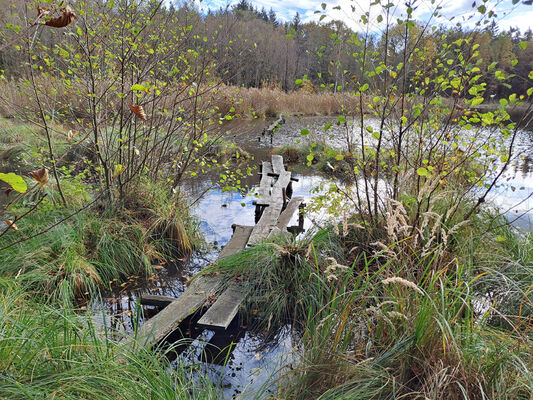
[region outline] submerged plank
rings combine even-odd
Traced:
[[[206,327],[227,329],[227,328],[235,317],[241,304],[244,299],[242,291],[237,283],[232,283],[218,298],[217,300],[202,317],[198,322],[199,325]]]

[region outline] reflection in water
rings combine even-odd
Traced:
[[[501,180],[499,187],[491,193],[486,203],[489,207],[497,207],[515,226],[529,231],[533,231],[533,131],[522,131],[518,134],[514,149],[515,159]],[[310,144],[314,142],[319,143],[327,143],[330,147],[341,148],[346,147],[346,129],[335,124],[338,118],[325,116],[314,116],[312,117],[290,117],[286,119],[286,123],[274,134],[272,147],[280,147],[286,145]],[[257,152],[259,158],[264,157],[265,149],[271,148],[269,139],[258,143],[261,129],[256,129],[257,121],[249,122],[236,120],[226,127],[231,130],[233,136],[244,149],[252,153]],[[470,131],[463,130],[458,127],[451,127],[453,131],[466,137],[475,132],[476,128]],[[500,136],[499,132],[481,128],[480,133],[488,137],[491,135],[496,138]],[[365,123],[377,130],[379,124],[377,120],[366,118]],[[303,138],[300,133],[303,128],[309,130],[309,134]],[[325,124],[332,124],[328,131],[324,131]],[[353,126],[357,126],[357,121],[353,121]],[[354,136],[355,141],[360,140]],[[373,141],[370,137],[366,140]]]

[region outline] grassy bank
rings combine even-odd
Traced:
[[[111,333],[93,324],[91,316],[85,312],[65,307],[61,309],[42,303],[38,294],[32,292],[18,279],[7,283],[4,277],[2,284],[0,319],[0,397],[4,399],[32,399],[55,398],[82,399],[217,399],[215,388],[198,374],[196,379],[191,378],[192,367],[171,368],[164,354],[149,352],[142,348],[134,350],[122,347],[109,338]]]
[[[113,331],[105,325],[106,315],[91,315],[86,309],[85,303],[130,281],[132,277],[141,278],[154,275],[152,265],[171,258],[186,257],[203,245],[197,223],[189,214],[184,199],[163,185],[144,178],[130,192],[124,193],[120,204],[111,204],[95,190],[94,169],[84,157],[75,157],[74,165],[59,169],[62,190],[68,204],[62,202],[57,183],[52,176],[44,185],[37,184],[28,177],[28,173],[48,162],[46,143],[42,134],[14,121],[2,120],[2,140],[0,144],[0,172],[16,172],[24,176],[29,190],[21,200],[16,201],[18,193],[7,190],[0,199],[0,296],[0,399],[36,399],[49,398],[88,399],[218,399],[217,389],[194,367],[179,364],[172,367],[163,352],[150,352],[141,346],[135,348],[122,346],[115,341],[122,333]],[[69,152],[69,142],[59,126],[52,135],[54,148],[60,153]]]
[[[278,398],[289,399],[388,399],[392,398],[477,399],[529,399],[533,389],[533,359],[531,278],[533,274],[533,238],[504,227],[486,234],[486,215],[481,215],[449,235],[444,243],[436,243],[426,252],[413,248],[408,239],[387,243],[387,221],[380,227],[364,227],[356,220],[346,220],[337,227],[331,226],[303,240],[280,239],[248,250],[221,261],[211,271],[221,271],[245,284],[249,320],[255,322],[256,329],[274,336],[279,327],[289,322],[301,338],[301,357],[287,374],[279,389]]]

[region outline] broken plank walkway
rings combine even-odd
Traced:
[[[135,337],[127,338],[126,343],[135,339],[138,343],[149,346],[158,343],[175,330],[184,319],[209,305],[212,300],[216,299],[200,319],[198,325],[211,328],[226,329],[238,313],[239,308],[244,299],[240,285],[236,282],[232,282],[219,296],[218,294],[223,282],[221,276],[210,276],[202,275],[195,278],[184,293],[179,297],[171,301],[166,297],[162,296],[146,295],[141,299],[141,303],[167,305],[164,309],[143,324],[138,330]],[[304,198],[296,197],[288,201],[287,190],[291,191],[292,176],[290,172],[285,170],[282,157],[278,155],[272,155],[272,162],[263,162],[261,170],[262,175],[260,185],[256,192],[258,199],[256,207],[257,222],[255,226],[234,226],[234,232],[232,237],[219,255],[219,259],[230,256],[242,250],[247,246],[258,243],[272,235],[288,234],[287,226],[295,213],[303,206]],[[298,230],[303,228],[303,221],[300,217]]]

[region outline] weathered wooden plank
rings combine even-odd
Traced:
[[[220,253],[218,258],[220,259],[236,253],[245,248],[253,229],[253,226],[247,226],[237,225],[234,232],[232,237],[228,243],[224,247]]]
[[[137,342],[141,344],[149,346],[158,343],[173,331],[187,317],[195,312],[202,307],[209,297],[215,295],[222,278],[218,276],[200,276],[194,280],[185,292],[152,318],[145,322],[139,329],[137,333]],[[135,338],[131,337],[126,342],[130,342]]]
[[[279,202],[283,202],[283,190],[287,190],[286,189],[290,182],[291,174],[290,172],[285,171],[280,174],[280,176],[273,186],[271,193],[271,197],[270,201]]]
[[[271,179],[267,179],[272,177],[269,174],[273,173],[272,164],[269,162],[263,161],[262,164],[261,174],[260,187],[264,187],[268,186],[268,183],[271,182]]]
[[[286,230],[283,230],[279,228],[276,226],[274,226],[271,230],[269,234],[268,235],[269,239],[271,237],[277,236],[288,233]]]
[[[274,182],[274,178],[268,175],[272,172],[272,164],[269,162],[262,162],[262,175],[259,187],[256,189],[257,203],[261,204],[265,203],[270,196],[272,186]]]
[[[280,117],[273,122],[266,128],[264,129],[262,134],[264,135],[267,134],[271,135],[273,134],[275,129],[282,125],[284,122],[285,124],[285,119],[282,114]]]
[[[256,226],[253,231],[248,242],[248,246],[251,245],[259,243],[261,241],[269,235],[272,228],[272,226],[270,225],[265,225],[261,226]]]
[[[217,300],[201,318],[198,322],[199,325],[206,327],[227,329],[230,324],[236,315],[241,304],[244,299],[242,291],[236,283],[231,283],[227,289],[219,296]]]
[[[160,307],[164,307],[177,299],[172,297],[166,296],[147,294],[143,294],[140,299],[140,303],[143,305],[147,305]]]
[[[285,168],[283,162],[283,157],[280,155],[272,155],[272,169],[274,174],[278,174],[279,175],[283,172],[285,172]]]
[[[286,228],[290,222],[294,214],[298,211],[299,207],[304,201],[303,197],[298,196],[291,199],[287,205],[286,209],[281,213],[275,226],[282,230]]]

